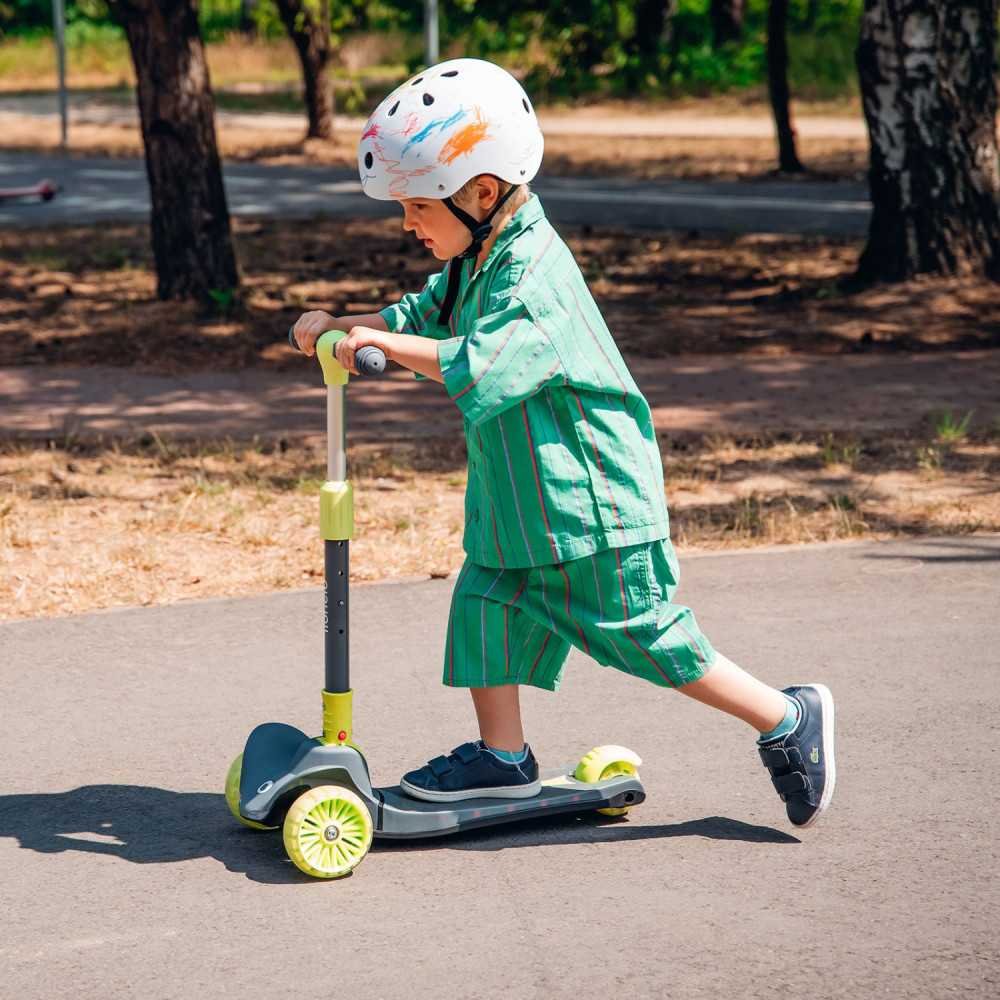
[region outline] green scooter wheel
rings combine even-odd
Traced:
[[[235,818],[242,824],[253,829],[264,830],[276,830],[278,826],[269,826],[247,819],[241,815],[239,810],[240,794],[240,782],[242,767],[243,753],[241,752],[232,762],[227,775],[225,787],[225,798],[230,811]]]
[[[299,796],[287,813],[283,827],[283,840],[289,858],[302,872],[315,878],[334,879],[348,875],[365,857],[373,839],[373,824],[367,806],[356,793],[344,787],[328,785],[313,788]]]

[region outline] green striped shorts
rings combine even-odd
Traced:
[[[678,562],[669,538],[625,547],[608,549],[565,562],[517,569],[486,568],[466,560],[455,584],[449,618],[443,681],[448,686],[471,687],[524,684],[557,691],[570,646],[575,646],[602,665],[611,666],[661,686],[677,687],[703,677],[716,657],[688,608],[671,603],[679,578]]]

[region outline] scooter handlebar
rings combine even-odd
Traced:
[[[385,372],[387,362],[384,352],[375,346],[364,346],[355,353],[355,364],[360,374],[367,376],[378,376]],[[288,340],[291,347],[296,350],[300,350],[294,336],[294,326],[288,330]]]

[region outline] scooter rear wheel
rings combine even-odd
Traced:
[[[286,815],[283,827],[283,840],[288,857],[305,874],[318,878],[333,879],[348,875],[366,856],[373,838],[373,826],[370,813],[363,800],[352,790],[340,786],[326,785],[311,789],[298,797]]]
[[[616,745],[603,745],[592,749],[580,760],[574,773],[576,780],[592,783],[621,775],[638,775],[637,765],[641,764],[641,759],[632,750]],[[630,810],[631,806],[598,808],[596,812],[610,816],[619,816],[627,814]]]

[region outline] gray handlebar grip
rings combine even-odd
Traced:
[[[381,349],[368,345],[360,348],[355,355],[355,365],[361,374],[367,376],[376,376],[385,372],[387,360],[384,353]]]
[[[385,372],[387,360],[383,351],[376,347],[368,345],[361,348],[355,354],[355,364],[360,374],[370,377],[380,375]],[[291,347],[296,350],[300,350],[294,336],[294,325],[288,330],[288,340]]]

